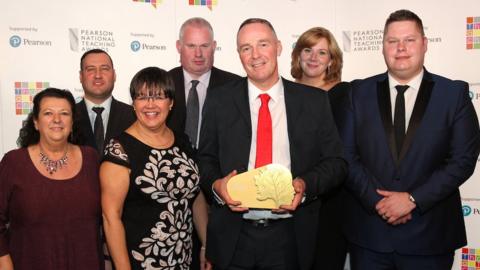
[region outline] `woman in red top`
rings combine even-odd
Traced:
[[[94,148],[79,146],[75,124],[75,105],[73,96],[69,91],[52,88],[47,88],[36,95],[33,101],[33,110],[28,117],[25,125],[21,130],[18,142],[21,148],[11,151],[4,156],[0,164],[0,269],[29,270],[33,269],[52,270],[70,270],[103,269],[100,250],[99,227],[101,212],[98,173],[98,159]]]

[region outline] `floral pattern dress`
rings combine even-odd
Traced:
[[[109,161],[130,168],[130,178],[129,189],[124,204],[122,220],[125,228],[127,247],[129,254],[132,269],[189,269],[192,258],[192,233],[193,229],[192,214],[193,201],[199,192],[199,176],[197,166],[191,157],[191,149],[188,139],[184,136],[175,135],[175,142],[171,147],[163,149],[152,148],[125,132],[111,140],[106,147],[104,161]]]

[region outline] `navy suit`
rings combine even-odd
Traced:
[[[108,124],[106,128],[106,133],[104,143],[105,146],[111,138],[117,136],[135,122],[136,118],[135,113],[132,106],[116,100],[115,98],[112,98],[112,101],[109,115]],[[80,128],[86,140],[85,144],[95,148],[97,148],[93,131],[88,114],[86,105],[84,99],[76,104],[76,109]]]
[[[306,270],[311,268],[314,258],[319,208],[322,201],[316,198],[341,184],[346,174],[346,164],[342,157],[342,147],[331,111],[326,92],[283,79],[292,175],[303,179],[306,184],[306,199],[293,214],[293,222],[298,260],[300,265],[299,269]],[[215,89],[208,93],[204,109],[204,118],[201,129],[198,160],[201,174],[201,186],[207,197],[213,198],[212,185],[214,181],[225,176],[235,169],[240,173],[246,171],[248,166],[252,134],[247,79],[244,78]],[[227,205],[216,205],[211,206],[207,231],[207,257],[217,266],[224,270],[231,262],[242,227],[242,213],[232,212]]]
[[[352,82],[351,103],[339,128],[343,137],[350,171],[345,184],[349,192],[345,199],[345,233],[349,241],[358,246],[378,252],[394,252],[406,255],[432,255],[452,252],[466,244],[466,235],[460,200],[459,186],[470,177],[474,170],[479,152],[480,142],[478,120],[468,92],[468,83],[461,81],[454,81],[430,73],[425,70],[403,145],[398,158],[393,127],[389,83],[387,73]],[[408,192],[414,197],[417,206],[412,212],[412,219],[405,224],[395,226],[389,225],[376,213],[375,205],[382,198],[375,189],[404,192]]]

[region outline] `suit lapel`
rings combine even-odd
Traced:
[[[422,120],[430,99],[430,98],[434,83],[431,78],[430,74],[425,70],[423,78],[420,87],[419,92],[417,96],[411,118],[410,120],[400,156],[400,161],[404,158],[411,144],[415,134]]]
[[[108,144],[107,139],[113,137],[113,136],[112,132],[117,129],[114,127],[118,126],[118,121],[122,121],[122,117],[119,115],[115,115],[119,112],[118,111],[117,101],[112,97],[111,107],[110,110],[106,129],[105,138],[105,144]]]
[[[248,92],[248,85],[246,77],[245,79],[241,80],[239,89],[233,92],[232,98],[234,99],[234,102],[238,109],[243,119],[246,123],[246,124],[249,128],[248,132],[251,136],[252,131],[251,122],[250,110]]]
[[[285,102],[287,119],[288,133],[292,134],[295,129],[295,125],[298,121],[297,120],[300,115],[303,108],[301,99],[300,99],[298,94],[295,94],[296,90],[293,84],[286,80],[282,78],[283,82],[284,90]]]
[[[175,100],[176,104],[174,104],[180,108],[178,109],[185,110],[186,105],[185,90],[185,86],[183,70],[184,69],[180,68],[176,71],[178,73],[174,77],[179,79],[175,80],[176,98]]]
[[[297,152],[295,146],[295,144],[291,142],[294,140],[293,135],[297,129],[297,123],[300,123],[299,118],[301,114],[304,107],[302,105],[302,96],[295,92],[300,90],[295,89],[295,85],[289,81],[282,78],[283,82],[284,90],[285,104],[287,120],[287,125],[288,133],[290,144],[290,150],[291,170],[294,175],[296,174],[296,161],[301,160],[301,156],[297,158]]]
[[[210,76],[209,81],[209,83],[207,89],[207,94],[209,90],[215,88],[217,86],[217,82],[216,78],[218,78],[218,70],[214,67],[212,67]]]
[[[79,115],[79,120],[81,128],[81,132],[84,137],[85,135],[86,144],[93,147],[96,147],[96,144],[94,138],[93,130],[91,125],[90,120],[85,101],[83,98],[82,101],[79,102],[77,107],[79,111],[78,110],[77,115]]]
[[[383,80],[377,82],[377,98],[380,114],[386,137],[387,137],[388,145],[394,161],[397,167],[399,163],[397,151],[395,142],[395,138],[392,121],[392,115],[390,93],[389,84],[387,75]]]

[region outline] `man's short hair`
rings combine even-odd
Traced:
[[[105,51],[101,49],[92,49],[88,51],[87,51],[82,55],[80,63],[80,70],[83,70],[83,63],[85,58],[90,54],[106,54],[108,57],[112,65],[112,69],[113,67],[113,61],[109,54]]]
[[[203,18],[199,17],[194,17],[185,21],[182,25],[179,32],[179,40],[182,41],[184,35],[185,29],[187,26],[200,27],[204,27],[208,29],[211,35],[212,41],[214,38],[214,34],[213,29],[211,25],[208,21]]]
[[[246,19],[240,26],[237,32],[237,36],[238,38],[238,34],[242,28],[249,24],[258,23],[266,25],[269,29],[270,28],[276,38],[277,36],[273,26],[268,20],[260,18],[248,18],[250,19]]]
[[[420,32],[421,32],[422,36],[425,36],[423,25],[422,21],[416,14],[409,10],[401,9],[403,10],[398,10],[390,14],[385,23],[384,30],[384,37],[385,35],[388,27],[391,23],[395,22],[406,21],[410,21],[415,22],[416,25]]]

